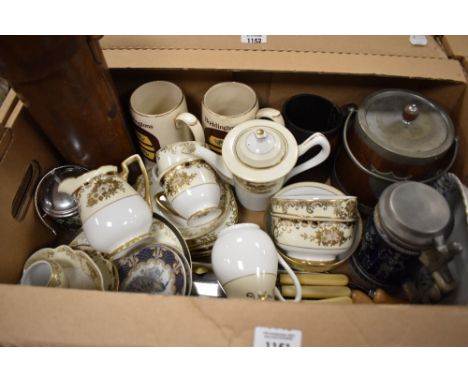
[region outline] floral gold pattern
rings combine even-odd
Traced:
[[[120,192],[125,192],[123,181],[116,177],[105,174],[94,178],[87,185],[86,183],[81,187],[78,190],[75,194],[75,198],[80,199],[81,195],[85,188],[91,188],[87,196],[87,207],[92,207],[103,201],[113,197]]]
[[[263,183],[256,183],[247,181],[236,176],[234,176],[236,182],[240,184],[243,188],[252,193],[259,194],[266,194],[272,192],[277,184],[278,186],[278,181],[269,182]]]
[[[261,292],[256,293],[250,292],[246,293],[246,297],[249,298],[257,300],[264,301],[274,300],[274,297],[266,291]]]
[[[160,159],[161,154],[171,153],[172,154],[182,153],[183,154],[191,154],[195,152],[196,148],[196,146],[194,142],[183,142],[162,147],[156,154],[158,162]]]
[[[271,208],[273,213],[293,214],[294,212],[299,213],[306,213],[311,215],[315,214],[319,214],[314,216],[314,218],[326,218],[332,216],[338,219],[356,219],[357,215],[357,200],[353,198],[351,199],[316,199],[318,200],[289,199],[271,198]],[[319,213],[322,212],[323,216]]]
[[[197,175],[194,173],[190,174],[184,171],[172,171],[166,174],[163,181],[164,185],[165,191],[168,197],[172,197],[178,194],[185,189],[190,186],[191,183]]]
[[[62,284],[63,279],[62,272],[63,272],[61,268],[56,264],[51,262],[49,262],[50,265],[52,270],[51,275],[49,281],[47,285],[49,287],[60,287]]]
[[[309,242],[325,247],[329,247],[342,246],[347,243],[352,241],[353,237],[352,230],[354,223],[320,222],[301,220],[296,220],[273,217],[273,233],[275,238],[280,238],[284,235],[291,233],[295,230],[300,230],[306,228],[312,229],[312,233],[304,232],[300,233],[300,237]]]

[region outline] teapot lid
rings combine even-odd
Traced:
[[[222,155],[226,165],[232,173],[242,179],[253,182],[258,183],[276,180],[288,174],[294,166],[297,160],[298,154],[297,144],[293,135],[283,126],[276,122],[258,119],[248,121],[238,125],[228,133],[223,143]]]
[[[453,124],[449,116],[437,105],[428,99],[417,93],[405,90],[395,89],[390,89],[376,92],[368,96],[364,101],[358,112],[358,133],[381,155],[390,159],[402,158],[406,160],[405,164],[412,159],[419,161],[438,157],[446,152],[453,143],[455,132]]]
[[[435,189],[423,183],[411,181],[398,182],[386,188],[380,197],[377,207],[382,227],[396,240],[416,249],[423,249],[431,246],[436,237],[445,235],[447,230],[450,226],[452,216],[450,208],[444,197]]]

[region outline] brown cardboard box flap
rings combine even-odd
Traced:
[[[242,43],[240,35],[210,36],[182,36],[106,36],[102,38],[101,45],[105,50],[114,49],[179,49],[220,50],[251,50],[274,51],[288,51],[322,53],[362,54],[375,55],[417,57],[436,58],[447,58],[446,53],[432,36],[427,36],[427,46],[413,46],[408,35],[394,36],[302,36],[267,35],[267,43],[254,44]]]
[[[452,35],[448,36],[442,36],[442,42],[447,52],[450,57],[460,58],[468,56],[468,36],[459,36]]]
[[[281,51],[245,51],[223,50],[173,49],[123,49],[121,50],[105,50],[104,54],[110,68],[146,68],[173,69],[196,69],[273,71],[280,72],[307,72],[337,74],[349,74],[391,76],[417,78],[457,81],[462,82],[466,81],[460,65],[457,61],[427,58],[377,56],[354,54],[346,54],[346,60],[342,59],[342,53],[291,52]]]
[[[463,72],[458,62],[448,59],[442,49],[433,38],[428,38],[428,47],[416,47],[411,45],[407,36],[269,36],[267,44],[257,44],[253,47],[248,44],[241,44],[238,36],[111,36],[102,38],[101,43],[104,49],[104,54],[110,68],[134,68],[242,70],[288,72],[304,72],[392,76],[458,81],[465,82]]]
[[[253,346],[254,329],[258,326],[301,330],[302,334],[302,346],[423,346],[468,346],[468,317],[465,307],[448,307],[393,305],[385,306],[322,304],[316,307],[306,302],[300,303],[261,302],[248,300],[153,296],[142,294],[117,293],[54,289],[43,294],[43,288],[0,286],[0,344],[9,345],[129,346]]]

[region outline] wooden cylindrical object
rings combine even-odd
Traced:
[[[91,168],[106,164],[117,164],[135,152],[132,140],[125,124],[122,112],[114,86],[97,38],[82,36],[0,36],[0,75],[8,80],[43,131],[67,162]]]

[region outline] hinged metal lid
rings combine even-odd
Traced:
[[[450,225],[451,219],[451,212],[448,203],[440,193],[431,187],[419,182],[406,181],[404,182],[398,182],[386,188],[380,197],[377,207],[382,227],[394,238],[412,248],[417,249],[423,249],[432,246],[435,238],[445,236],[447,229]]]
[[[366,98],[358,112],[358,132],[372,147],[376,152],[389,159],[402,158],[433,159],[439,157],[447,151],[453,143],[455,134],[453,124],[449,116],[436,104],[419,94],[404,90],[390,89],[374,93]]]

